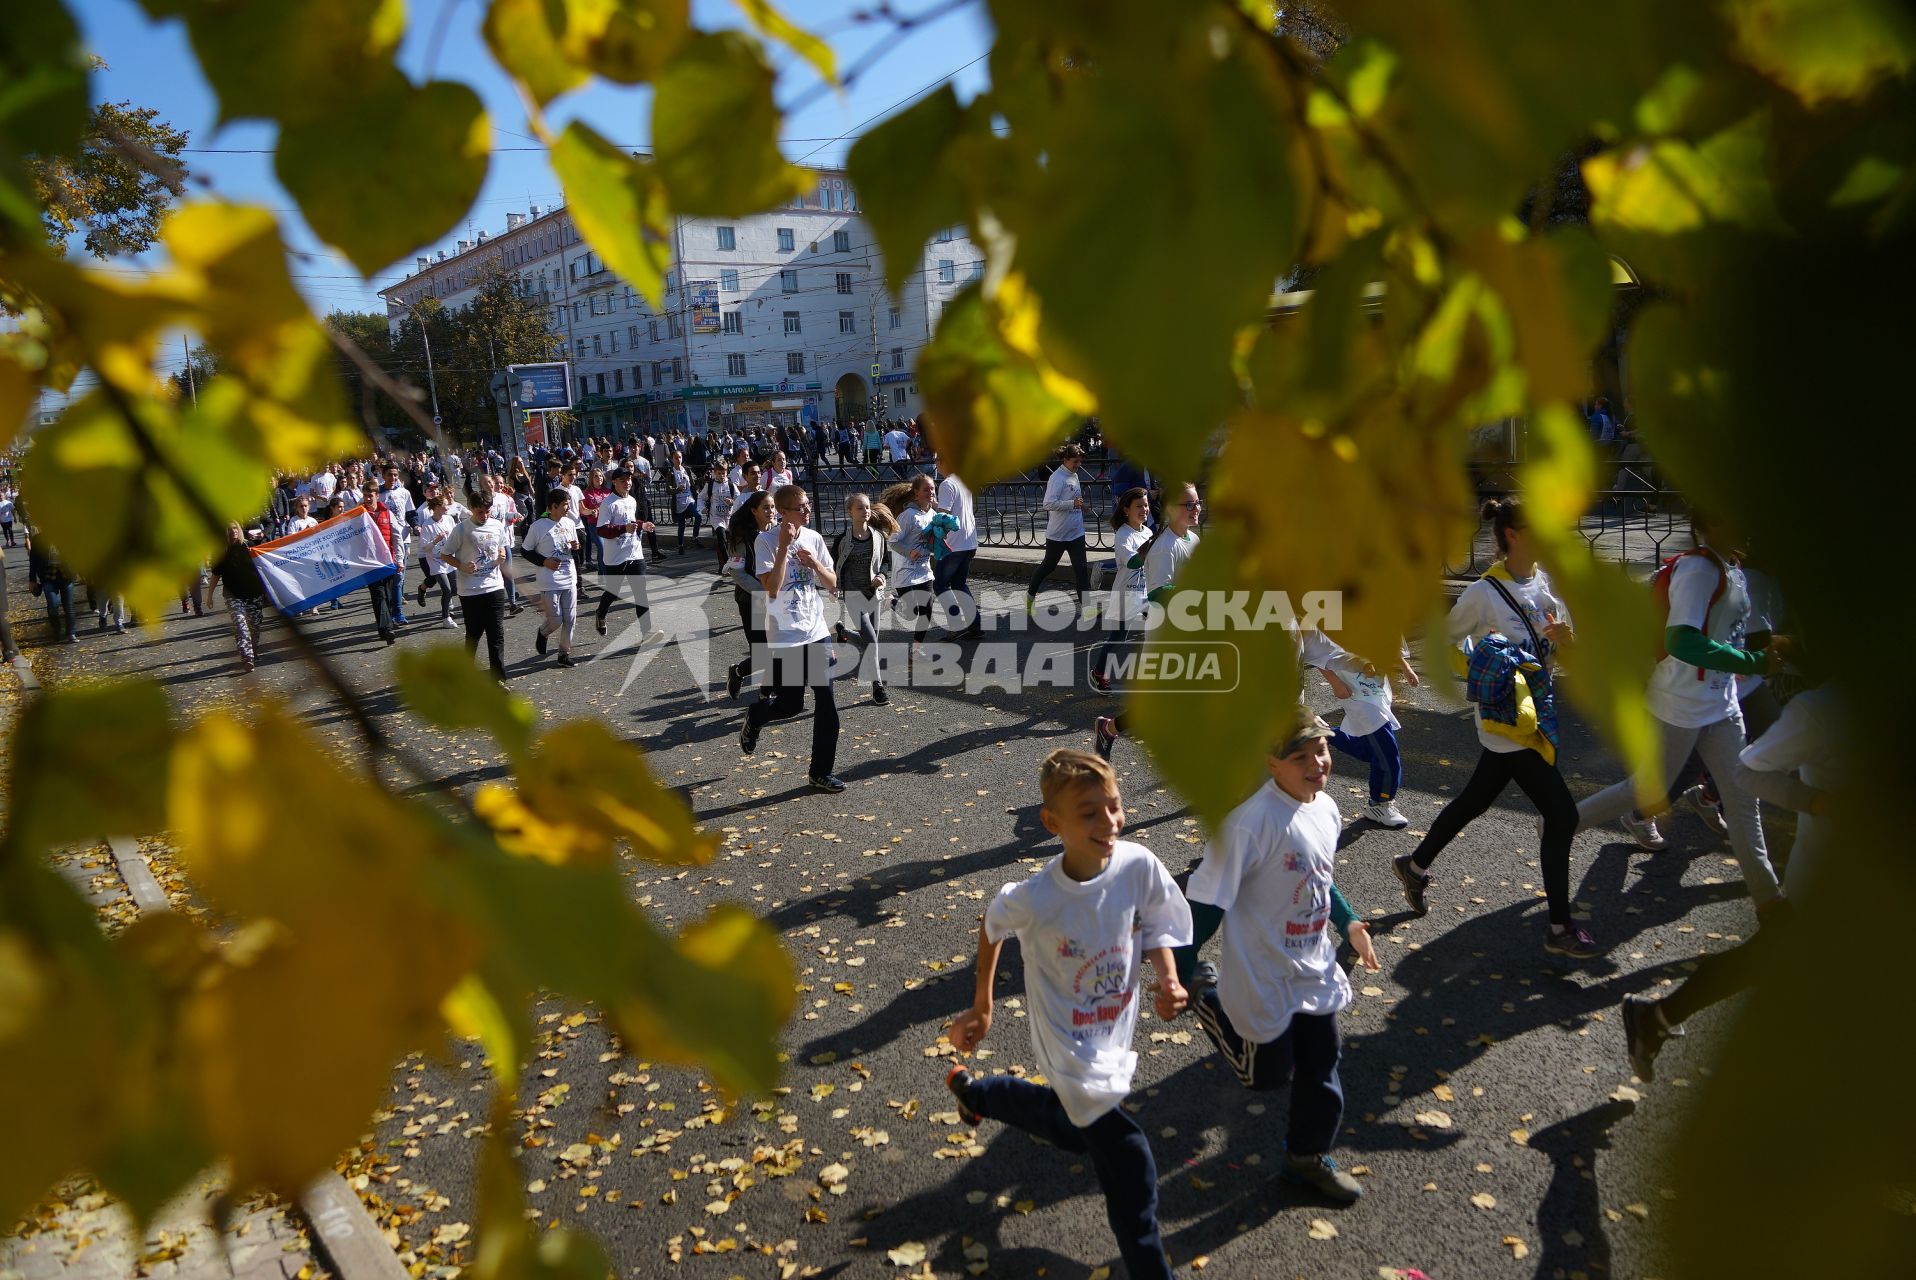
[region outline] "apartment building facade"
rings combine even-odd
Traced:
[[[923,408],[912,371],[950,296],[983,272],[983,253],[957,228],[939,232],[895,299],[886,292],[881,255],[843,171],[815,169],[816,187],[778,209],[737,219],[679,218],[671,230],[674,261],[662,306],[656,310],[582,241],[564,207],[507,215],[506,230],[417,261],[414,272],[382,292],[393,325],[430,296],[451,308],[465,305],[494,268],[515,274],[523,291],[547,307],[554,357],[570,362],[575,410],[585,431],[607,435],[628,428],[697,430],[866,418],[876,392],[885,392],[888,417],[917,413]]]

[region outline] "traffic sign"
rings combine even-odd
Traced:
[[[435,414],[432,419],[433,424],[435,427],[439,427],[443,425],[441,415]]]
[[[871,363],[871,374],[875,377],[881,373],[881,366],[879,362],[875,361]]]

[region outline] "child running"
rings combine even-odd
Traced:
[[[1004,1074],[979,1078],[961,1063],[946,1078],[969,1125],[988,1117],[1038,1136],[1065,1152],[1087,1155],[1097,1175],[1121,1255],[1133,1280],[1155,1280],[1172,1276],[1157,1222],[1157,1171],[1146,1135],[1119,1105],[1129,1093],[1138,1058],[1131,1046],[1137,1015],[1141,961],[1148,958],[1158,974],[1155,1013],[1167,1021],[1186,1007],[1187,995],[1174,970],[1171,949],[1191,940],[1191,912],[1165,868],[1147,847],[1121,839],[1125,814],[1116,776],[1107,762],[1082,751],[1061,748],[1048,755],[1040,771],[1041,823],[1063,841],[1063,852],[1024,882],[1004,885],[983,916],[977,957],[974,1005],[951,1026],[950,1041],[963,1054],[976,1048],[991,1028],[996,965],[1006,936],[1018,936],[1025,968],[1034,1056],[1050,1087]]]
[[[1338,1070],[1340,1044],[1336,1016],[1353,998],[1327,925],[1337,924],[1369,971],[1380,969],[1367,929],[1333,884],[1333,866],[1342,823],[1338,807],[1324,791],[1331,770],[1330,727],[1300,704],[1287,739],[1268,756],[1269,781],[1229,815],[1191,876],[1187,892],[1196,926],[1194,941],[1178,958],[1194,963],[1197,947],[1222,926],[1221,965],[1197,964],[1193,998],[1199,1023],[1244,1085],[1252,1090],[1292,1089],[1286,1151],[1279,1175],[1342,1204],[1354,1203],[1363,1193],[1357,1181],[1328,1158],[1342,1117],[1343,1098]]]
[[[1176,576],[1198,545],[1199,536],[1195,529],[1203,510],[1196,486],[1188,483],[1182,486],[1178,500],[1169,510],[1164,525],[1143,547],[1145,599],[1161,606],[1171,597]],[[1126,716],[1121,712],[1114,717],[1099,716],[1095,723],[1095,750],[1100,757],[1109,760],[1117,738],[1125,731]]]
[[[1333,654],[1317,668],[1329,684],[1344,714],[1330,741],[1332,747],[1365,762],[1368,766],[1370,803],[1358,816],[1386,828],[1402,829],[1410,822],[1394,803],[1402,782],[1402,759],[1395,732],[1402,726],[1394,714],[1391,682],[1375,665],[1324,638]],[[1400,644],[1399,666],[1405,680],[1414,688],[1421,682]]]
[[[840,532],[830,546],[831,557],[838,568],[840,595],[858,630],[856,639],[842,620],[834,624],[835,639],[849,646],[860,642],[871,661],[872,701],[879,706],[890,703],[877,653],[880,605],[890,568],[892,552],[890,540],[900,529],[889,508],[874,506],[868,494],[855,493],[847,501],[848,527]]]
[[[539,605],[546,617],[535,636],[535,649],[542,657],[548,650],[549,638],[558,635],[558,667],[570,668],[576,665],[571,655],[577,609],[577,566],[578,528],[569,513],[573,508],[573,498],[565,487],[553,487],[545,495],[546,516],[534,523],[526,535],[526,551],[538,569]]]

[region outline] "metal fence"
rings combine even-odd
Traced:
[[[1688,513],[1680,492],[1665,486],[1651,461],[1638,457],[1600,463],[1600,489],[1579,524],[1579,532],[1597,555],[1645,574],[1667,556],[1692,545]],[[980,545],[987,548],[1042,548],[1048,517],[1041,504],[1052,468],[1046,465],[994,484],[973,495]],[[846,501],[855,493],[865,493],[875,502],[888,486],[932,468],[922,463],[800,466],[796,478],[810,490],[814,507],[813,525],[829,540],[846,526]],[[1110,550],[1114,531],[1109,523],[1114,497],[1109,476],[1116,464],[1109,459],[1087,456],[1080,469],[1088,550],[1100,552]],[[1519,462],[1473,464],[1472,475],[1478,500],[1519,491]],[[1448,566],[1452,575],[1479,574],[1495,559],[1496,551],[1488,523],[1480,520],[1462,562]]]

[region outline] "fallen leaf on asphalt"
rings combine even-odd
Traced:
[[[1093,1270],[1089,1275],[1088,1280],[1110,1280],[1111,1274],[1111,1269],[1107,1266],[1101,1266]]]
[[[1528,1246],[1520,1237],[1513,1235],[1505,1235],[1501,1242],[1510,1248],[1514,1259],[1522,1259],[1528,1256],[1529,1250]]]
[[[1563,1234],[1563,1242],[1568,1246],[1574,1248],[1580,1247],[1585,1243],[1585,1238],[1579,1231],[1571,1230]]]
[[[1632,1203],[1625,1206],[1625,1211],[1643,1220],[1647,1220],[1650,1214],[1648,1206],[1642,1203]]]
[[[814,1065],[827,1065],[836,1061],[838,1056],[835,1051],[826,1051],[811,1056],[810,1063]]]
[[[469,1224],[462,1222],[442,1224],[434,1229],[431,1240],[436,1244],[452,1244],[464,1239],[470,1234],[471,1229]]]
[[[1473,1194],[1470,1198],[1472,1204],[1484,1210],[1493,1210],[1496,1206],[1497,1202],[1494,1196],[1486,1191]]]
[[[1446,1113],[1439,1110],[1416,1112],[1414,1118],[1417,1123],[1440,1129],[1446,1129],[1452,1127],[1452,1118]]]
[[[981,1190],[974,1190],[966,1194],[967,1202],[974,1205],[984,1203],[988,1198],[988,1194]]]
[[[988,1257],[989,1249],[983,1241],[973,1241],[965,1246],[963,1250],[963,1256],[970,1261],[983,1261]]]
[[[1448,1084],[1440,1083],[1431,1090],[1432,1095],[1440,1101],[1450,1103],[1455,1101],[1454,1092]]]
[[[1523,1128],[1512,1129],[1509,1135],[1513,1143],[1522,1146],[1527,1145],[1530,1135],[1528,1130]]]
[[[707,1214],[715,1216],[722,1215],[729,1211],[731,1205],[729,1201],[723,1199],[719,1199],[710,1202],[704,1207]]]
[[[563,1150],[559,1155],[559,1159],[564,1163],[578,1165],[590,1162],[593,1157],[593,1149],[586,1143],[574,1143]]]
[[[1202,1270],[1207,1266],[1210,1260],[1208,1255],[1200,1255],[1191,1260],[1191,1266],[1193,1270]]]
[[[1637,1090],[1627,1085],[1621,1085],[1608,1096],[1614,1101],[1636,1102],[1641,1100],[1642,1094]]]
[[[816,1178],[820,1184],[829,1187],[844,1183],[849,1174],[848,1168],[841,1163],[833,1163],[820,1170]]]
[[[1035,1202],[1031,1200],[1021,1200],[1013,1203],[1014,1210],[1021,1215],[1028,1215],[1035,1209]]]
[[[810,1091],[811,1097],[815,1100],[821,1100],[829,1096],[836,1091],[836,1085],[828,1082],[812,1085]]]
[[[1384,994],[1382,988],[1374,985],[1368,985],[1361,988],[1361,994],[1368,997],[1378,997]]]
[[[926,1260],[926,1248],[921,1242],[907,1241],[897,1247],[887,1251],[887,1257],[895,1266],[906,1267],[915,1267]]]
[[[1309,1238],[1316,1240],[1328,1240],[1337,1238],[1339,1234],[1337,1227],[1327,1220],[1319,1218],[1310,1220],[1308,1232]]]

